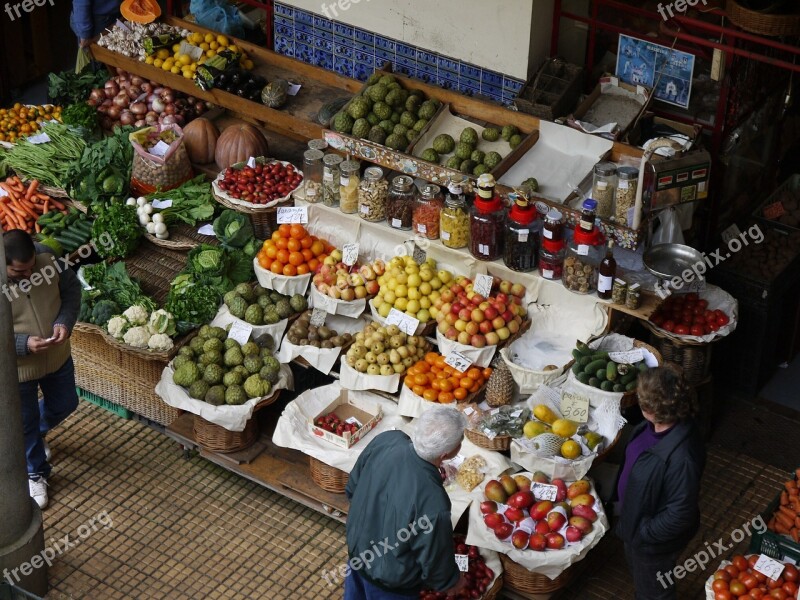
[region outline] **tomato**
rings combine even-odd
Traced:
[[[731,581],[731,577],[729,573],[722,569],[718,569],[714,574],[713,578],[716,580],[720,579],[726,581],[724,582],[728,582]]]
[[[791,582],[797,582],[799,578],[798,575],[798,568],[790,563],[786,563],[785,568],[782,575],[786,581]]]
[[[734,555],[731,559],[731,563],[741,572],[746,573],[749,566],[747,559],[743,555],[737,554],[739,555]]]
[[[738,577],[739,573],[739,571],[735,566],[731,564],[724,567],[724,570],[731,576],[732,580]]]
[[[690,330],[690,335],[701,337],[706,334],[704,333],[705,329],[702,325],[693,325]]]
[[[735,579],[730,582],[729,589],[732,596],[737,597],[741,596],[747,593],[747,589],[743,583],[737,579]],[[735,571],[736,568],[730,565],[724,568],[727,570],[732,567]]]
[[[669,332],[673,332],[676,326],[675,322],[672,319],[665,321],[661,326],[663,329]]]
[[[713,332],[719,331],[720,327],[717,323],[718,322],[713,322],[708,324],[708,328]]]
[[[792,598],[797,598],[798,587],[796,583],[788,581],[782,586],[783,591]]]
[[[777,589],[781,588],[784,583],[783,577],[779,577],[778,579],[767,579],[767,587],[771,590]]]
[[[721,326],[727,325],[730,321],[730,318],[724,313],[718,316],[717,317],[717,323]]]
[[[715,579],[712,584],[712,590],[716,592],[719,591],[729,591],[729,582],[724,579]]]
[[[753,589],[758,586],[758,580],[750,573],[744,573],[740,575],[739,580],[744,584],[748,591]],[[746,559],[743,557],[741,557],[745,562],[746,565]]]
[[[678,325],[674,328],[674,333],[680,335],[687,335],[690,333],[690,329],[688,325],[682,324]]]
[[[771,590],[769,594],[769,598],[773,598],[777,600],[786,600],[790,597],[780,588],[776,588]]]
[[[714,596],[715,600],[732,600],[733,597],[729,591],[725,590],[721,591],[717,591]]]

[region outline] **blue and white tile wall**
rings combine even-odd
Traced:
[[[389,38],[331,20],[306,11],[276,2],[274,6],[274,44],[276,52],[334,71],[342,75],[365,81],[373,71],[388,61],[394,65],[394,71],[446,89],[451,89],[469,96],[482,96],[499,103],[510,104],[524,85],[523,81]]]

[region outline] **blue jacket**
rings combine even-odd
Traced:
[[[79,39],[90,39],[99,35],[116,20],[119,14],[120,0],[73,0],[72,12],[70,18],[70,24],[73,31]]]

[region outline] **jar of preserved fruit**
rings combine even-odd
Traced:
[[[469,240],[470,222],[466,199],[460,182],[451,182],[448,187],[448,194],[440,215],[440,235],[443,246],[454,249],[466,247]]]
[[[359,207],[358,190],[361,179],[360,176],[360,161],[349,160],[342,163],[340,167],[341,172],[340,179],[340,209],[342,213],[351,214],[357,212]]]
[[[562,213],[554,208],[550,208],[545,214],[543,226],[542,236],[544,240],[548,240],[552,242],[563,242],[564,238],[564,222]]]
[[[412,224],[414,232],[419,235],[428,239],[434,240],[439,238],[440,233],[439,229],[440,215],[444,202],[440,186],[429,184],[423,187],[421,193],[416,200],[413,212]]]
[[[313,139],[308,141],[308,148],[312,150],[318,150],[323,152],[328,149],[328,142],[324,139]]]
[[[564,268],[562,280],[566,288],[578,294],[588,294],[594,292],[597,288],[599,266],[605,255],[603,244],[603,239],[598,230],[594,228],[589,233],[581,227],[575,227],[573,239],[567,244],[564,262]]]
[[[322,182],[323,172],[323,151],[311,149],[304,152],[304,166],[303,170],[304,182],[304,193],[306,201],[310,203],[317,203],[323,200]]]
[[[359,186],[358,196],[359,200],[359,214],[362,219],[371,222],[378,222],[386,219],[386,209],[388,198],[388,183],[384,178],[382,168],[373,166],[366,169],[364,176]]]
[[[396,229],[408,230],[412,229],[413,212],[416,196],[414,183],[411,177],[404,175],[398,175],[393,179],[389,194],[387,206],[387,219],[390,226]]]
[[[323,172],[323,201],[326,206],[335,207],[339,205],[340,197],[340,177],[341,173],[340,169],[343,159],[340,155],[334,154],[326,154],[323,160],[324,165]]]
[[[581,215],[577,229],[580,229],[586,232],[591,232],[595,230],[595,225],[597,202],[593,199],[587,199],[583,201],[581,209]]]
[[[548,280],[560,280],[562,279],[566,245],[563,240],[553,241],[547,239],[543,239],[539,255],[539,269],[541,277]]]
[[[629,216],[629,212],[635,205],[638,186],[639,170],[634,167],[620,167],[617,174],[618,178],[615,199],[615,216],[616,222],[624,226],[629,226],[633,219],[633,214]]]
[[[539,249],[542,224],[535,206],[523,197],[514,195],[514,201],[505,223],[504,256],[504,263],[511,269],[524,272],[533,270],[536,266]]]
[[[491,174],[485,173],[479,176],[477,193],[470,211],[470,252],[476,259],[489,261],[497,259],[502,255],[505,214],[502,200],[495,192],[496,181]]]
[[[617,168],[615,164],[610,162],[600,162],[595,165],[593,179],[592,197],[597,203],[597,208],[596,215],[602,218],[610,218],[614,213],[614,200],[616,192],[617,180]]]

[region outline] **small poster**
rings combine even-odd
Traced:
[[[643,85],[654,89],[654,95],[656,99],[684,108],[688,108],[691,94],[692,81],[695,59],[694,55],[679,51],[648,41],[620,34],[617,57],[616,74],[621,81],[633,85]]]

